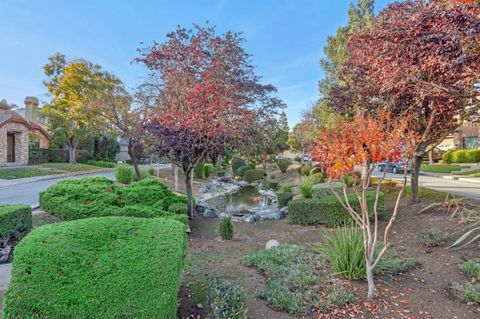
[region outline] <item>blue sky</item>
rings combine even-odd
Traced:
[[[64,53],[70,58],[84,58],[102,66],[119,77],[131,88],[140,83],[147,72],[142,66],[130,63],[137,55],[136,50],[142,42],[149,44],[154,40],[163,42],[166,33],[175,29],[178,24],[188,27],[193,23],[201,24],[207,20],[218,28],[220,32],[228,30],[243,32],[247,41],[244,45],[253,58],[257,73],[263,76],[265,82],[274,84],[278,89],[278,95],[289,105],[286,111],[291,125],[299,121],[299,113],[318,98],[317,84],[322,75],[319,63],[327,36],[335,33],[337,27],[346,23],[349,0],[260,0],[256,1],[236,0],[144,1],[110,0],[97,1],[91,0],[34,0],[0,0],[0,99],[5,98],[8,102],[23,105],[24,96],[36,96],[41,100],[47,100],[46,91],[41,82],[45,79],[42,68],[49,56],[58,51]],[[383,9],[387,4],[388,0],[376,0],[376,10]]]

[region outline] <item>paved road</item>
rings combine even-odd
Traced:
[[[104,176],[111,179],[114,179],[114,172],[107,172],[105,173],[96,173],[76,176],[74,177],[67,177],[57,178],[46,180],[11,186],[0,188],[0,204],[21,204],[34,205],[38,204],[39,197],[39,192],[45,189],[49,186],[63,179],[70,178],[81,178],[89,176]]]
[[[457,180],[452,180],[434,176],[421,175],[419,181],[420,186],[434,190],[453,194],[453,195],[476,199],[480,201],[480,184],[478,183],[469,182]],[[401,180],[403,176],[402,174],[397,174],[387,173],[385,178],[397,180]],[[374,172],[374,176],[380,176],[384,173]]]

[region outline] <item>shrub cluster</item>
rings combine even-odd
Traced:
[[[35,229],[16,246],[13,267],[13,278],[5,295],[3,314],[4,318],[175,318],[177,310],[177,296],[186,248],[185,226],[178,222],[161,218],[156,219],[103,217],[46,225]]]
[[[339,194],[343,194],[343,184],[340,182],[331,182],[329,183],[325,183],[315,184],[312,189],[312,198],[317,199],[322,198],[326,196],[335,195],[332,191],[332,189]]]
[[[126,187],[119,187],[110,180],[103,177],[87,177],[89,178],[64,180],[50,186],[44,191],[40,193],[40,206],[47,212],[66,220],[70,220],[93,217],[110,216],[127,216],[151,218],[156,217],[169,217],[186,222],[188,218],[186,214],[179,214],[169,211],[170,206],[175,203],[186,203],[186,197],[174,193],[164,184],[157,180],[147,179],[134,183]]]
[[[88,160],[87,163],[88,165],[100,167],[109,168],[113,168],[115,167],[115,163],[110,161],[102,160]]]
[[[450,164],[453,163],[479,163],[480,161],[480,149],[473,149],[471,150],[453,150],[449,151],[444,154],[442,159],[444,163]]]
[[[262,188],[260,189],[269,190],[274,190],[274,191],[278,190],[279,186],[279,182],[274,180],[265,180],[267,181],[263,181],[260,186]]]
[[[303,199],[293,200],[289,202],[288,207],[289,215],[292,223],[304,225],[316,225],[323,224],[330,227],[335,227],[351,223],[353,220],[347,210],[342,205],[335,196],[331,195],[316,199]],[[367,204],[370,214],[373,214],[373,209],[376,195],[375,191],[367,192]],[[356,195],[357,194],[348,194],[348,200],[351,206],[358,211],[360,211],[360,204]],[[377,208],[380,215],[384,209],[384,194],[380,192]]]
[[[224,217],[226,218],[221,219],[218,225],[217,231],[223,240],[229,240],[233,239],[234,231],[234,227],[232,221],[230,217]]]
[[[236,175],[237,175],[243,178],[245,174],[246,171],[250,169],[251,169],[251,167],[246,165],[239,167],[236,173]]]
[[[244,178],[247,182],[251,182],[258,181],[263,179],[266,173],[265,172],[263,169],[248,169],[245,173]]]
[[[277,161],[277,165],[282,173],[286,173],[291,163],[291,160],[289,159],[278,159]]]
[[[131,183],[134,176],[134,171],[132,166],[125,164],[121,165],[118,165],[115,170],[115,177],[117,181],[123,184],[129,184]]]
[[[290,192],[281,192],[277,194],[278,207],[281,208],[282,208],[288,205],[288,204],[293,198],[293,194]]]
[[[12,237],[15,238],[20,239],[22,235],[28,232],[32,229],[32,211],[30,206],[26,205],[0,205],[0,240],[7,240]]]
[[[214,279],[209,284],[207,290],[207,301],[209,309],[208,319],[248,319],[247,313],[248,311],[245,305],[246,299],[246,294],[244,289],[238,285],[226,280],[218,279]]]
[[[459,265],[461,271],[467,275],[471,279],[476,281],[480,281],[480,262],[478,262],[473,260],[469,260],[464,262]]]
[[[245,166],[247,165],[246,161],[241,158],[237,157],[233,157],[231,161],[231,166],[233,174],[238,175],[238,172],[237,172],[240,167]]]
[[[424,229],[419,231],[416,235],[418,240],[421,245],[428,247],[432,247],[443,246],[446,242],[446,236],[439,230],[435,228],[427,228],[429,229]]]

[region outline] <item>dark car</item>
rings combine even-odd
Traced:
[[[378,164],[378,171],[382,172],[386,171],[387,172],[391,172],[395,174],[400,173],[404,173],[405,171],[409,172],[411,171],[411,167],[410,162],[408,162],[404,160],[402,160],[395,162],[391,162],[387,161]]]

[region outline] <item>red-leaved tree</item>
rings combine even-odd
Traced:
[[[364,117],[357,114],[353,120],[338,119],[332,128],[322,128],[317,140],[312,147],[311,152],[314,158],[325,170],[329,178],[342,180],[345,175],[354,171],[357,166],[362,168],[361,184],[354,189],[360,204],[360,209],[355,209],[348,200],[347,186],[344,184],[342,195],[332,189],[339,201],[349,213],[355,222],[362,230],[364,241],[365,262],[368,287],[368,298],[374,297],[375,287],[373,277],[373,271],[389,247],[389,234],[399,210],[400,199],[405,188],[406,176],[398,194],[391,216],[383,232],[379,230],[377,209],[380,190],[381,179],[375,189],[376,193],[374,207],[369,209],[367,205],[367,191],[371,189],[370,180],[373,171],[378,163],[386,160],[395,161],[401,158],[409,158],[418,139],[417,134],[409,129],[410,117],[396,118],[392,114],[383,112],[374,116]],[[380,237],[383,243],[378,250]]]
[[[228,32],[221,35],[215,34],[215,27],[205,27],[194,25],[193,31],[179,27],[174,32],[167,34],[167,40],[163,43],[155,43],[151,46],[140,50],[141,56],[136,61],[146,65],[152,72],[150,81],[145,85],[154,100],[154,112],[150,116],[147,131],[157,139],[157,152],[168,157],[171,161],[182,169],[185,175],[185,183],[188,200],[189,214],[193,218],[193,206],[191,182],[192,169],[207,156],[220,154],[241,144],[250,128],[258,123],[257,118],[272,116],[281,105],[281,101],[269,95],[277,90],[271,85],[262,85],[250,62],[250,57],[242,47],[243,39],[239,33]]]
[[[343,112],[346,106],[372,114],[387,110],[396,116],[411,115],[410,127],[420,134],[421,138],[413,153],[412,182],[412,201],[418,201],[418,178],[422,158],[429,148],[435,145],[478,110],[479,106],[480,60],[479,44],[480,40],[480,5],[474,2],[464,3],[456,1],[429,1],[418,0],[392,3],[376,17],[370,31],[353,34],[349,46],[350,59],[343,71],[346,77],[353,78],[348,87],[333,89],[334,105]]]

